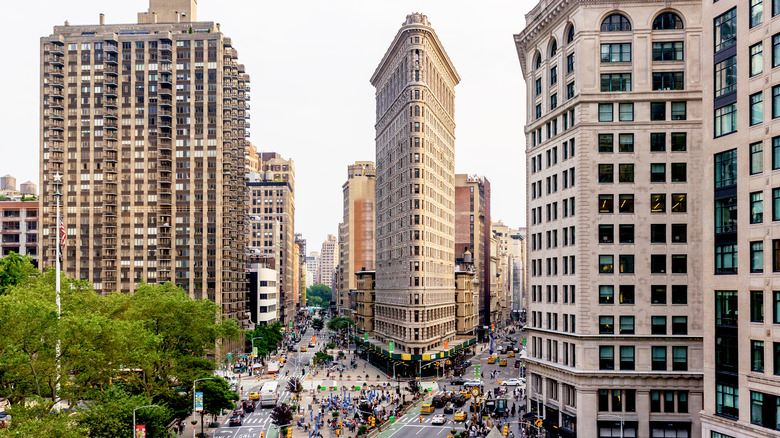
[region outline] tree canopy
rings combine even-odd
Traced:
[[[258,356],[262,357],[278,349],[283,339],[283,335],[281,331],[281,324],[277,321],[270,325],[262,326],[258,326],[253,330],[249,330],[245,332],[246,348],[252,348],[252,339],[254,339],[254,345],[258,350]]]
[[[350,318],[346,317],[337,317],[332,319],[328,323],[328,329],[336,331],[342,331],[347,330],[348,327],[357,323]]]
[[[329,307],[332,295],[332,291],[330,287],[324,284],[317,283],[308,288],[307,287],[306,296],[309,306],[317,306],[325,308]]]

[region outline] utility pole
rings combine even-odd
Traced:
[[[56,255],[55,270],[56,268],[55,281],[57,314],[58,324],[61,318],[61,283],[60,278],[61,264],[60,260],[61,256],[61,245],[65,236],[64,223],[61,217],[60,207],[62,195],[60,191],[60,187],[62,183],[62,176],[58,171],[54,176],[56,205],[55,236]],[[61,362],[61,339],[58,337],[56,345],[56,379],[55,409],[58,413],[61,408],[60,398]],[[56,230],[59,229],[59,234]]]

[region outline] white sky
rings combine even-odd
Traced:
[[[525,28],[524,14],[536,4],[536,0],[226,0],[199,0],[198,21],[217,21],[239,52],[239,59],[251,76],[251,140],[261,151],[274,151],[294,160],[296,168],[296,232],[303,233],[309,251],[318,250],[328,233],[336,235],[342,214],[342,185],[347,178],[346,165],[358,160],[375,160],[375,95],[369,79],[409,12],[426,13],[461,78],[455,98],[456,143],[455,172],[487,176],[492,185],[492,218],[513,227],[525,226],[525,176],[523,126],[525,120],[523,80],[512,36]],[[105,13],[107,24],[135,23],[137,12],[148,10],[147,0],[44,0],[27,3],[16,2],[4,23],[4,34],[15,36],[2,47],[6,67],[0,70],[0,115],[0,173],[16,176],[17,184],[29,180],[38,183],[39,159],[39,37],[51,34],[53,27],[69,20],[71,24],[97,24],[99,13]]]

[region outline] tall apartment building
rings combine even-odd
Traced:
[[[298,307],[304,307],[307,305],[306,292],[308,279],[306,265],[306,241],[301,233],[295,233],[295,244],[297,248],[297,253],[296,257],[297,265],[297,275],[296,275],[298,286]]]
[[[523,237],[517,229],[512,229],[500,221],[492,223],[491,228],[497,242],[497,250],[501,259],[501,270],[504,300],[505,308],[502,322],[514,317],[516,320],[519,315],[514,315],[520,307],[520,298],[522,295],[522,248]]]
[[[462,258],[467,249],[472,255],[473,264],[476,271],[474,288],[478,298],[479,325],[485,327],[496,321],[496,306],[495,291],[491,292],[490,283],[490,249],[491,227],[490,204],[490,184],[485,176],[471,176],[464,174],[457,174],[455,178],[455,258]]]
[[[336,276],[336,270],[338,262],[338,242],[336,236],[328,234],[327,238],[323,243],[321,247],[318,275],[319,283],[324,284],[332,289],[332,301],[338,301],[335,290],[336,286],[335,280]]]
[[[318,275],[320,258],[319,256],[319,252],[315,251],[311,251],[305,259],[305,268],[307,272],[307,287],[309,287],[313,284],[318,282]]]
[[[244,154],[247,133],[249,77],[238,62],[238,53],[217,23],[196,21],[196,0],[151,0],[148,12],[138,14],[138,24],[106,25],[102,13],[98,25],[55,26],[52,34],[40,39],[40,110],[41,247],[41,267],[54,266],[57,236],[53,176],[57,172],[63,174],[62,196],[64,221],[69,241],[63,256],[63,270],[70,276],[91,281],[98,292],[131,292],[142,279],[149,283],[175,282],[193,297],[209,299],[221,306],[223,315],[246,323],[246,268]]]
[[[294,229],[295,207],[294,197],[295,187],[295,171],[293,159],[285,160],[278,153],[272,152],[258,153],[259,172],[248,171],[246,185],[249,191],[248,243],[249,259],[251,263],[271,263],[267,260],[273,260],[273,265],[278,274],[278,299],[277,314],[279,319],[283,324],[291,321],[294,316],[299,294],[298,283],[295,278],[297,265],[299,261],[295,253],[295,236]]]
[[[703,322],[706,328],[704,339],[704,387],[706,396],[702,418],[703,438],[778,437],[780,429],[780,263],[780,148],[780,126],[776,121],[780,113],[780,2],[723,0],[718,2],[703,2],[702,71],[706,72],[703,88],[703,108],[707,109],[702,140],[707,146],[703,155],[703,256],[704,283]]]
[[[342,316],[349,316],[352,309],[356,309],[356,303],[349,299],[350,291],[356,290],[357,284],[356,272],[363,270],[373,270],[375,257],[374,245],[375,241],[375,182],[376,170],[373,162],[367,161],[358,161],[348,167],[348,180],[342,185],[343,195],[343,220],[339,227],[338,281],[337,285],[338,301],[337,306]]]
[[[528,311],[528,411],[544,420],[544,427],[564,436],[601,437],[635,436],[701,436],[699,413],[703,406],[703,333],[706,322],[702,320],[702,208],[708,195],[700,190],[706,167],[702,162],[702,9],[699,1],[602,2],[585,0],[543,0],[526,15],[526,28],[514,38],[527,89],[526,122],[528,250],[530,299]]]
[[[455,319],[454,234],[455,230],[454,203],[454,88],[461,80],[425,14],[414,13],[407,17],[371,78],[371,83],[376,89],[376,281],[374,334],[379,342],[395,341],[395,351],[418,355],[443,346],[456,335]]]
[[[0,201],[0,241],[0,258],[7,256],[12,252],[17,254],[30,256],[34,265],[38,267],[39,259],[38,255],[39,235],[39,209],[37,201]]]

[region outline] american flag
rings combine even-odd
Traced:
[[[62,249],[64,249],[66,240],[66,230],[62,219],[62,215],[60,215],[59,220],[60,238],[60,242]]]

